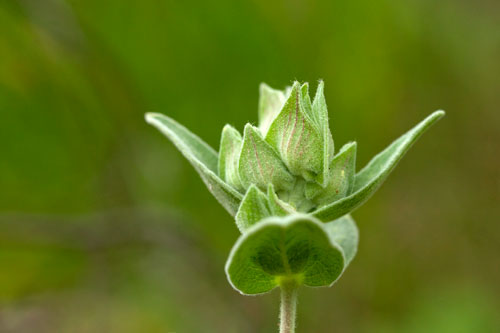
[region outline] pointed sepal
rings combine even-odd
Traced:
[[[244,192],[244,188],[239,175],[238,166],[242,142],[242,136],[236,129],[229,125],[226,125],[223,129],[221,139],[218,164],[218,173],[220,178],[241,192]]]
[[[315,183],[308,183],[306,190],[306,197],[314,202],[319,207],[336,201],[350,194],[354,186],[356,151],[357,146],[355,142],[350,142],[352,143],[345,144],[330,163],[329,170],[329,174],[327,186],[324,188]]]
[[[293,186],[294,178],[289,172],[274,149],[263,139],[258,129],[249,124],[245,125],[242,148],[240,153],[239,168],[240,178],[244,186],[248,187],[252,184],[257,185],[261,190],[266,191],[269,183],[273,184],[276,190],[288,190]]]
[[[265,136],[273,120],[280,111],[285,101],[285,93],[282,91],[274,89],[270,87],[264,83],[261,83],[259,90],[259,103],[258,110],[259,128],[263,136]]]
[[[296,210],[289,204],[280,199],[276,193],[272,184],[270,184],[267,192],[269,205],[272,215],[277,216],[284,216],[296,213]]]
[[[317,182],[321,185],[325,186],[328,179],[328,167],[330,162],[334,156],[334,143],[331,132],[329,126],[329,120],[328,113],[325,96],[324,95],[324,81],[321,80],[318,85],[315,97],[312,106],[312,110],[313,118],[321,132],[322,137],[323,141],[323,156],[324,172],[319,177]]]
[[[267,142],[279,152],[283,161],[292,174],[300,176],[309,181],[314,181],[324,171],[323,154],[323,141],[321,133],[310,117],[304,110],[302,106],[300,84],[295,82],[288,98],[280,112],[274,120],[269,129],[265,138]]]
[[[254,185],[251,185],[248,189],[241,203],[238,211],[235,217],[236,224],[241,233],[244,233],[247,229],[261,220],[272,215],[271,210],[268,203],[268,197]]]

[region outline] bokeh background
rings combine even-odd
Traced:
[[[242,297],[227,284],[223,266],[238,232],[230,216],[212,198],[193,169],[166,138],[143,121],[145,111],[162,112],[180,121],[217,149],[222,127],[227,122],[241,130],[246,122],[257,122],[258,83],[263,82],[281,89],[296,79],[311,82],[314,92],[317,79],[324,78],[333,134],[337,147],[350,140],[358,140],[358,168],[399,135],[436,109],[445,109],[448,115],[421,138],[370,202],[353,213],[361,232],[359,254],[341,280],[333,288],[301,289],[298,332],[500,332],[500,109],[500,2],[493,0],[270,1],[80,0],[2,0],[0,8],[0,332],[274,332],[277,328],[279,292],[257,297]]]

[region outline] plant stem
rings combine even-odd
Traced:
[[[280,333],[294,333],[295,331],[296,314],[297,294],[297,284],[293,283],[285,283],[281,285],[281,296],[280,319]]]

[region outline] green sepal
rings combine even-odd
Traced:
[[[320,207],[324,205],[338,200],[350,194],[354,186],[356,151],[357,146],[355,142],[351,142],[344,145],[331,162],[329,168],[329,174],[327,186],[324,188],[315,183],[308,183],[305,192],[307,198],[313,201],[316,205]]]
[[[325,96],[324,95],[324,81],[320,80],[318,84],[317,90],[313,102],[312,106],[312,110],[313,118],[321,132],[323,141],[323,161],[324,169],[323,173],[319,176],[317,181],[320,185],[325,186],[328,180],[328,173],[329,175],[328,167],[330,162],[334,157],[334,143],[331,132],[329,126],[329,120],[328,113]]]
[[[238,211],[235,217],[236,224],[241,233],[244,233],[247,229],[261,220],[272,215],[271,210],[268,203],[268,197],[254,185],[252,184],[248,189],[241,203]]]
[[[234,217],[237,211],[243,196],[220,178],[217,174],[218,162],[218,153],[197,136],[181,125],[169,117],[156,113],[147,113],[145,116],[146,121],[158,129],[171,140],[176,147],[193,166],[200,176],[209,190],[223,207]]]
[[[312,105],[309,93],[309,85],[308,83],[304,83],[300,88],[300,99],[302,108],[304,112],[308,115],[311,120],[315,121],[312,108]],[[317,127],[319,128],[318,124],[316,123]]]
[[[220,178],[241,192],[243,192],[244,188],[239,175],[238,165],[242,143],[242,137],[240,133],[230,125],[225,125],[222,132],[219,154],[218,167],[218,173]]]
[[[369,198],[379,187],[416,140],[432,125],[445,115],[444,111],[439,110],[433,113],[418,124],[391,144],[384,150],[373,158],[355,177],[355,183],[353,191],[349,196],[322,207],[313,212],[313,215],[323,221],[330,221],[346,214],[354,210],[368,200]]]
[[[309,116],[304,112],[301,101],[300,83],[295,82],[289,96],[282,109],[272,123],[266,135],[265,140],[280,153],[281,158],[292,174],[302,177],[309,181],[315,181],[318,175],[324,172],[323,154],[323,143],[321,133]]]
[[[271,183],[268,187],[268,191],[267,192],[269,205],[272,215],[277,216],[284,216],[292,214],[296,212],[296,211],[292,206],[285,202],[280,199],[274,190],[274,188]]]
[[[259,89],[259,101],[258,110],[259,128],[263,136],[265,136],[273,120],[280,111],[285,101],[285,95],[283,91],[273,89],[264,83],[261,83]]]
[[[273,184],[277,190],[288,190],[293,186],[294,178],[288,171],[278,155],[274,150],[262,137],[258,129],[249,124],[245,125],[242,148],[240,153],[239,168],[240,179],[246,188],[252,184],[257,185],[261,190],[266,191],[269,183]]]
[[[346,262],[342,248],[331,239],[323,223],[307,215],[298,214],[285,217],[271,217],[257,223],[241,236],[233,247],[225,266],[226,274],[231,285],[242,294],[251,295],[266,293],[279,286],[281,281],[287,281],[294,280],[296,284],[314,287],[325,286],[331,286],[341,275],[345,267]]]

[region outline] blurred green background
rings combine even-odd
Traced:
[[[231,218],[207,191],[198,176],[167,139],[143,120],[146,111],[163,112],[183,123],[217,149],[222,126],[228,122],[241,130],[246,122],[257,122],[258,84],[263,81],[280,89],[297,79],[311,82],[314,92],[317,79],[324,78],[333,134],[337,147],[350,140],[358,141],[358,168],[399,135],[437,108],[447,110],[447,116],[422,137],[375,196],[353,214],[362,233],[358,256],[334,288],[301,289],[298,332],[500,332],[500,170],[500,2],[492,0],[270,1],[76,0],[2,0],[0,10],[0,332],[276,332],[279,294],[243,298],[228,285],[222,266],[239,233]]]

